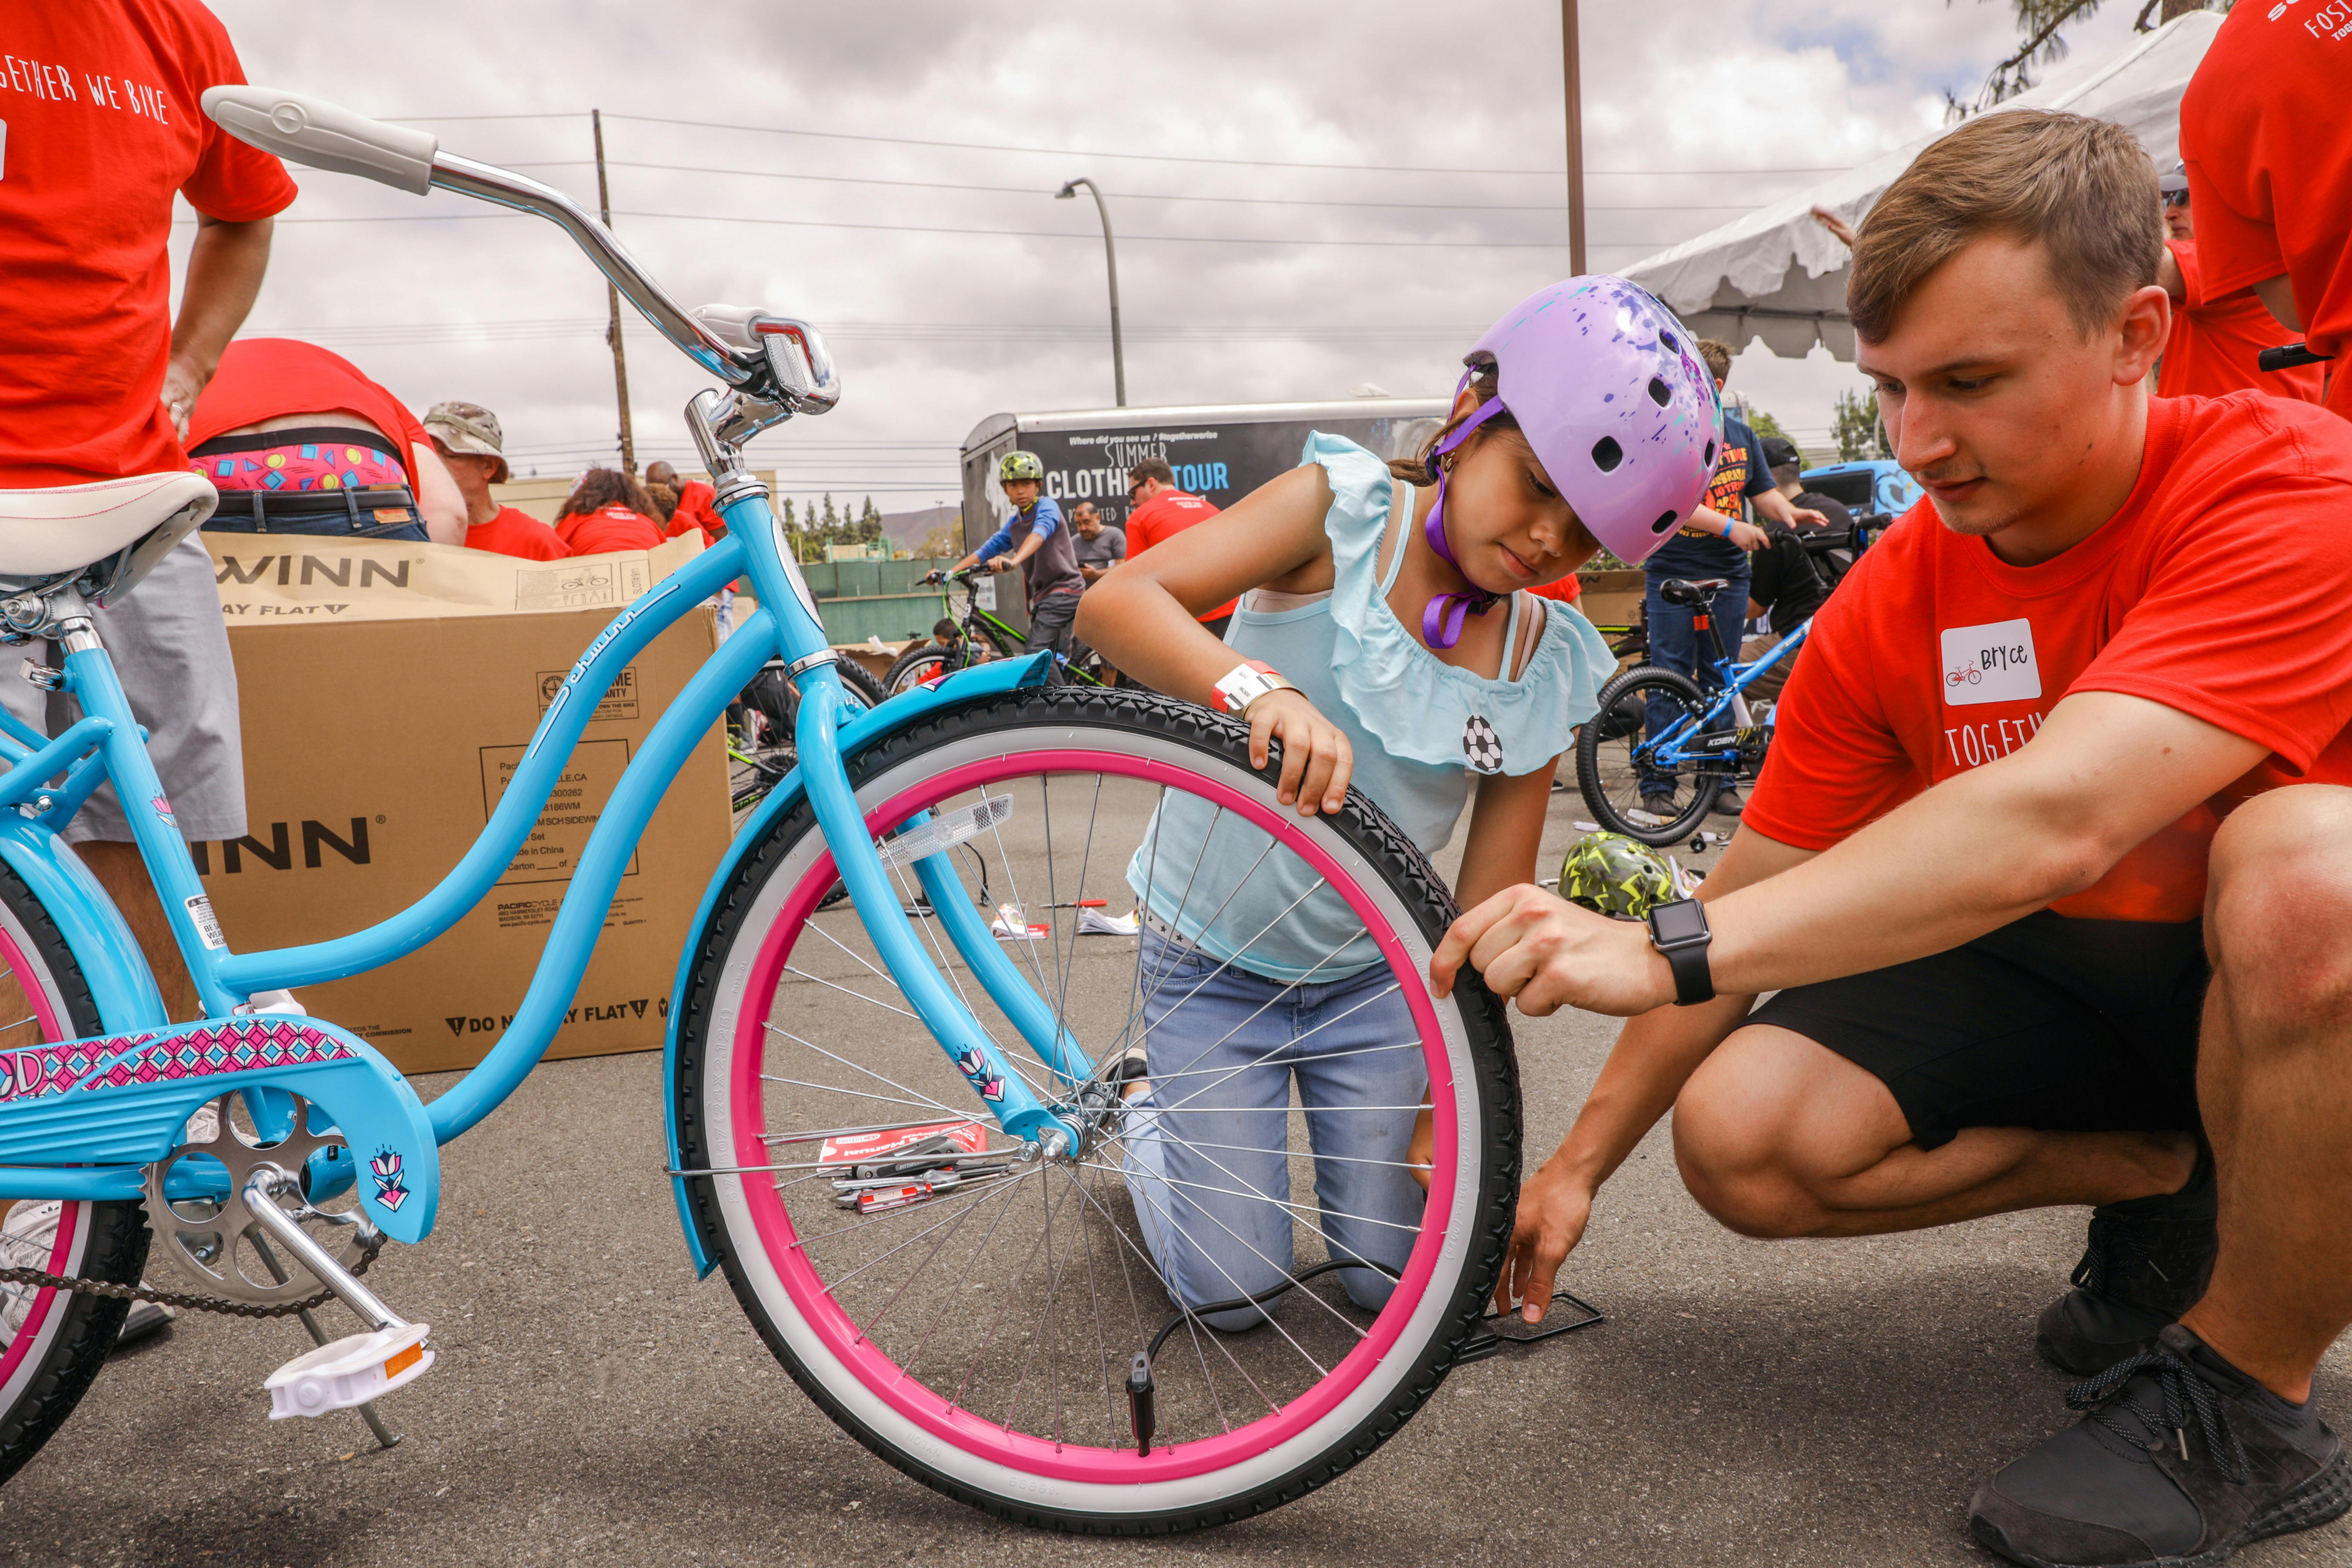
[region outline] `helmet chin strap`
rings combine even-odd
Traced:
[[[1498,397],[1486,400],[1432,451],[1430,461],[1438,471],[1438,494],[1424,524],[1425,539],[1434,552],[1457,573],[1462,570],[1447,541],[1444,521],[1446,485],[1451,472],[1441,461],[1461,446],[1479,426],[1505,409]],[[1422,618],[1423,639],[1433,649],[1450,648],[1457,644],[1469,615],[1483,615],[1504,598],[1473,585],[1469,590],[1435,595],[1425,605]],[[1467,385],[1471,377],[1465,374],[1462,385]]]

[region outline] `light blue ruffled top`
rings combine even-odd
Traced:
[[[1307,439],[1301,460],[1324,466],[1334,500],[1325,523],[1333,549],[1335,585],[1328,596],[1293,608],[1260,609],[1245,595],[1224,638],[1239,656],[1269,663],[1348,735],[1354,756],[1353,782],[1430,856],[1444,848],[1467,801],[1473,773],[1529,773],[1568,748],[1574,728],[1596,712],[1595,691],[1616,666],[1605,641],[1582,616],[1556,604],[1518,679],[1487,679],[1441,662],[1397,616],[1386,601],[1403,558],[1402,538],[1385,575],[1379,559],[1397,496],[1385,462],[1347,438],[1316,432]],[[1128,867],[1128,881],[1157,921],[1217,960],[1280,981],[1333,982],[1366,970],[1378,957],[1346,903],[1294,855],[1273,846],[1266,834],[1189,796],[1171,796]],[[1514,650],[1529,595],[1511,595],[1507,650]]]

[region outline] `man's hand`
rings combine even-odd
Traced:
[[[1509,1250],[1496,1286],[1494,1303],[1497,1314],[1518,1310],[1527,1323],[1541,1321],[1556,1288],[1556,1277],[1569,1254],[1580,1242],[1589,1223],[1594,1193],[1582,1178],[1569,1173],[1557,1160],[1549,1161],[1521,1185]]]
[[[1435,994],[1446,996],[1465,963],[1481,972],[1488,988],[1501,997],[1517,999],[1522,1014],[1547,1016],[1563,1005],[1615,1016],[1634,1016],[1675,1000],[1672,970],[1651,944],[1645,925],[1607,917],[1565,901],[1528,883],[1496,894],[1456,921],[1433,956],[1430,971]]]
[[[1769,538],[1763,530],[1743,521],[1735,521],[1730,522],[1725,537],[1742,551],[1752,552],[1768,548],[1769,544]]]
[[[1335,814],[1342,808],[1352,767],[1352,752],[1345,734],[1296,689],[1283,689],[1265,694],[1250,704],[1246,716],[1250,728],[1249,750],[1253,767],[1263,768],[1267,763],[1270,739],[1280,738],[1285,754],[1277,784],[1277,798],[1284,806],[1297,803],[1300,816],[1312,817],[1318,810]]]
[[[160,399],[179,439],[184,443],[188,436],[190,416],[196,399],[209,377],[200,366],[175,353],[168,362],[166,374],[160,394]]]

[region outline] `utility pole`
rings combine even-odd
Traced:
[[[1580,120],[1580,74],[1579,59],[1579,0],[1561,0],[1563,39],[1570,275],[1583,275],[1586,270],[1585,197]]]
[[[1126,406],[1120,311],[1116,267],[1115,243],[1106,202],[1099,189],[1090,178],[1081,176],[1067,182],[1056,194],[1056,199],[1074,199],[1077,187],[1084,185],[1095,200],[1103,227],[1108,282],[1110,323],[1114,361],[1116,406]]]
[[[624,471],[634,479],[636,472],[619,300],[616,288],[608,282],[608,342],[613,354],[618,412],[618,437]],[[591,109],[601,220],[609,231],[612,220],[600,110]]]

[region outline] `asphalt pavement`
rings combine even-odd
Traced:
[[[0,1494],[0,1565],[242,1568],[419,1568],[475,1563],[1044,1564],[1151,1563],[1329,1564],[1990,1564],[1965,1531],[1966,1500],[1986,1474],[2068,1422],[2063,1377],[2032,1356],[2030,1326],[2080,1251],[2083,1212],[2042,1213],[1878,1240],[1763,1244],[1728,1235],[1682,1192],[1662,1128],[1607,1189],[1565,1281],[1607,1312],[1604,1324],[1459,1369],[1395,1440],[1329,1487],[1273,1514],[1213,1532],[1145,1542],[1066,1537],[997,1523],[900,1477],[835,1429],[777,1367],[719,1279],[693,1280],[662,1170],[657,1056],[551,1063],[475,1132],[446,1151],[443,1219],[425,1247],[387,1255],[370,1279],[398,1309],[435,1325],[436,1369],[383,1406],[403,1442],[379,1452],[355,1415],[269,1423],[261,1378],[309,1343],[292,1323],[185,1317],[166,1335],[115,1356],[64,1430]],[[1614,1024],[1570,1015],[1517,1023],[1531,1151],[1555,1144],[1605,1056]],[[2247,1568],[2352,1563],[2352,1524],[2248,1548]],[[2322,1410],[2352,1421],[2352,1352],[2339,1344],[2317,1384]],[[1551,850],[1573,838],[1580,805],[1556,795]],[[429,1100],[450,1079],[418,1081]]]

